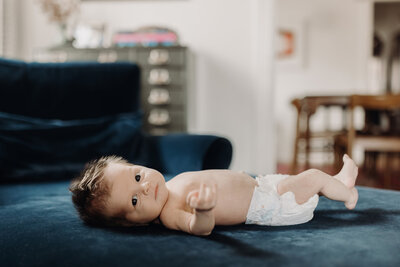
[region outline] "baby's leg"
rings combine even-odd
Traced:
[[[342,176],[336,178],[316,169],[311,169],[294,176],[290,176],[279,183],[277,187],[278,193],[281,195],[289,191],[293,192],[297,203],[302,204],[306,202],[314,195],[320,193],[330,199],[339,201],[343,201],[348,209],[353,209],[356,205],[358,198],[358,194],[357,189],[353,186],[349,187],[341,181]],[[345,178],[345,180],[353,180],[355,181],[357,173],[353,173],[350,178]],[[345,162],[343,169],[348,167],[349,165]],[[345,173],[341,171],[339,174]]]
[[[343,183],[349,188],[353,188],[358,174],[358,168],[353,160],[346,154],[343,156],[343,160],[344,164],[341,170],[337,175],[333,176],[335,178],[339,180]]]

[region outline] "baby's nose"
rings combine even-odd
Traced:
[[[141,184],[143,185],[142,186],[144,194],[148,194],[149,192],[150,187],[150,183],[149,182],[145,182]]]

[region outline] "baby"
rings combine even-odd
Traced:
[[[342,169],[336,176],[331,176],[319,170],[311,169],[294,176],[284,175],[272,175],[260,176],[255,179],[244,173],[227,170],[209,170],[181,173],[166,183],[161,173],[153,169],[131,164],[122,158],[113,156],[101,158],[86,165],[80,177],[73,180],[70,187],[74,204],[83,220],[91,224],[129,226],[141,225],[160,220],[162,224],[168,228],[178,230],[197,235],[210,235],[215,225],[232,225],[241,223],[267,225],[290,225],[304,223],[312,219],[314,210],[318,203],[319,194],[331,199],[344,202],[346,208],[351,209],[355,208],[358,198],[358,194],[355,183],[358,173],[358,169],[353,160],[346,155],[343,158],[344,164]]]

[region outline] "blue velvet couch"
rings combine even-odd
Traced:
[[[0,266],[268,266],[400,266],[400,192],[359,187],[360,199],[355,211],[346,211],[343,204],[321,198],[313,220],[303,225],[279,227],[266,227],[251,225],[241,225],[225,227],[217,226],[210,236],[200,237],[166,229],[160,225],[131,228],[96,228],[85,225],[75,212],[68,189],[70,179],[88,158],[110,153],[120,153],[132,161],[159,169],[169,178],[178,172],[208,168],[227,168],[231,160],[232,148],[228,140],[217,136],[179,134],[163,136],[149,136],[140,132],[140,111],[138,94],[140,72],[136,65],[124,63],[110,64],[81,63],[61,64],[28,64],[16,61],[0,60],[0,262]]]

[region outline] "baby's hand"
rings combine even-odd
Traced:
[[[211,187],[202,183],[199,190],[194,190],[188,193],[186,200],[187,204],[192,208],[196,209],[198,211],[208,211],[213,209],[216,205],[217,195],[216,184],[212,185]]]

